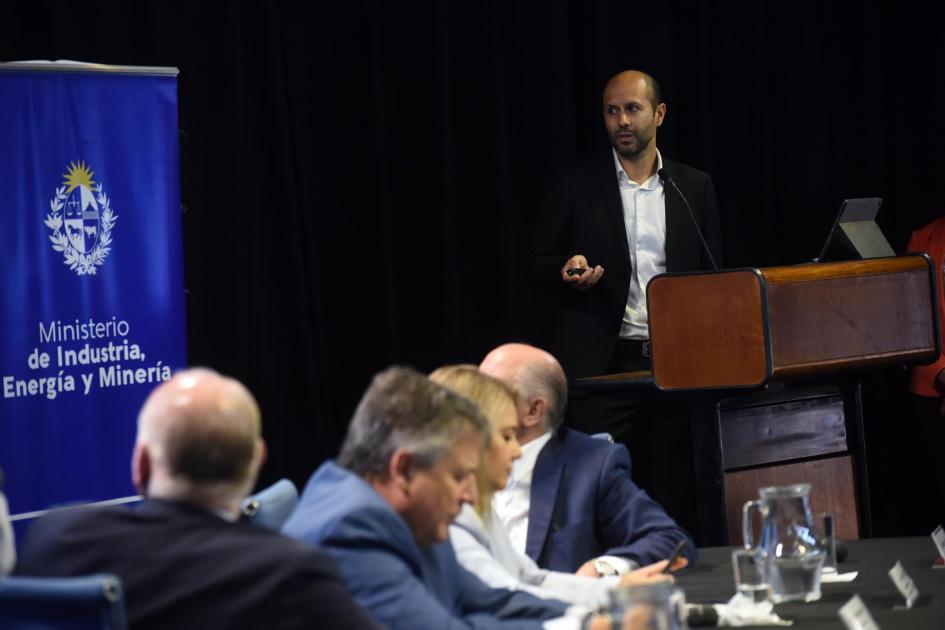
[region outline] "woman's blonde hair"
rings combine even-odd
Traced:
[[[441,367],[430,374],[430,379],[467,398],[477,405],[494,431],[502,417],[510,411],[516,413],[519,396],[515,389],[503,382],[481,372],[475,365],[462,364]],[[493,489],[488,485],[486,470],[486,458],[482,457],[476,474],[478,497],[475,509],[488,527]]]

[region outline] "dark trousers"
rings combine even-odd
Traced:
[[[684,398],[657,392],[640,397],[572,391],[569,395],[568,412],[566,422],[571,428],[588,433],[609,432],[616,442],[624,444],[630,453],[633,467],[632,474],[634,481],[659,503],[678,524],[694,535],[697,531],[696,489],[691,435],[689,405]],[[618,347],[606,373],[618,373],[651,369],[648,356],[643,356],[642,342],[618,342]]]

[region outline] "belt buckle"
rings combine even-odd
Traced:
[[[642,342],[642,358],[650,358],[651,354],[651,350],[650,343],[652,343],[648,340]]]

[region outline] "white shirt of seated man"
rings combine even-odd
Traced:
[[[514,462],[507,488],[493,495],[493,509],[508,533],[514,550],[525,555],[532,478],[538,455],[551,437],[553,431],[546,422],[549,398],[553,395],[548,388],[551,381],[566,390],[567,385],[566,376],[555,358],[543,350],[525,344],[511,343],[500,346],[489,353],[480,364],[480,371],[506,382],[522,394],[518,417],[519,426],[518,439],[522,447],[521,457]],[[640,566],[627,558],[611,556],[601,556],[585,563],[576,573],[593,577],[604,575],[622,575]]]
[[[493,509],[507,531],[513,547],[517,552],[525,554],[529,519],[528,516],[533,473],[538,455],[552,435],[551,430],[522,446],[522,456],[514,462],[507,487],[493,495]],[[622,575],[638,567],[637,563],[625,558],[614,556],[601,556],[593,560],[593,566],[599,575]]]

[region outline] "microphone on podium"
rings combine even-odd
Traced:
[[[673,188],[682,199],[687,209],[692,222],[710,262],[714,270],[718,270],[718,267],[704,237],[701,229],[695,217],[691,207],[688,201],[677,185],[672,177],[665,168],[661,168],[657,173],[664,185],[668,184]]]

